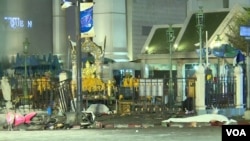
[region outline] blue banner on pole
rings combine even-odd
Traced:
[[[94,35],[94,31],[93,27],[94,29],[93,22],[93,3],[81,3],[80,12],[80,27],[81,37],[93,37]]]

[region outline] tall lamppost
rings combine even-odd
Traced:
[[[202,48],[203,44],[202,37],[203,32],[204,20],[204,14],[202,8],[203,7],[199,7],[199,10],[196,14],[196,24],[197,22],[196,27],[198,28],[199,38],[199,51],[200,49],[199,54],[199,63],[201,66],[202,62]]]
[[[61,8],[65,9],[71,6],[76,6],[75,11],[75,23],[76,41],[77,39],[76,48],[76,65],[77,79],[76,86],[77,84],[76,105],[76,122],[79,123],[80,123],[82,112],[83,105],[82,90],[82,84],[81,67],[81,54],[82,56],[81,47],[81,42],[80,25],[80,6],[81,0],[76,0],[76,3],[72,3],[72,2],[65,1]]]
[[[28,40],[28,39],[27,37],[23,43],[23,47],[24,59],[24,81],[23,85],[24,85],[23,89],[24,99],[24,105],[28,104],[28,91],[27,76],[27,60],[28,50],[30,43]]]
[[[202,64],[202,48],[203,44],[202,39],[203,30],[204,22],[204,16],[203,11],[201,6],[196,14],[196,26],[198,30],[199,36],[199,66],[197,70],[196,71],[196,77],[197,81],[195,89],[196,93],[194,97],[195,101],[194,106],[195,104],[195,109],[197,114],[204,114],[205,112],[205,89],[204,84],[206,83],[205,80],[205,70]]]
[[[216,39],[215,40],[215,47],[220,48],[221,46],[222,38],[221,40],[220,35],[217,35]],[[217,61],[217,79],[219,79],[220,71],[220,59],[218,56]]]
[[[81,47],[81,42],[80,25],[80,6],[81,0],[77,0],[77,8],[75,9],[75,13],[76,17],[75,18],[76,26],[76,30],[77,46],[77,100],[76,111],[77,123],[80,123],[82,112],[83,105],[82,90],[82,80],[81,63],[82,54]]]
[[[174,31],[171,24],[170,26],[169,24],[169,27],[166,33],[167,33],[167,39],[169,46],[170,61],[170,65],[169,78],[169,102],[170,106],[173,106],[174,98],[173,90],[172,86],[173,87],[172,72],[172,52],[173,42],[175,37],[174,35]]]

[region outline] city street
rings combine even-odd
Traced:
[[[250,131],[250,0],[87,0],[0,0],[0,123],[0,141],[227,141],[231,140],[242,141],[249,141]]]
[[[143,128],[121,129],[94,129],[60,130],[55,130],[33,131],[0,131],[0,141],[49,141],[47,140],[56,141],[75,141],[79,140],[96,141],[127,141],[131,140],[136,141],[153,141],[151,140],[158,141],[195,141],[193,140],[202,141],[221,141],[221,127],[199,127],[195,128],[187,127],[183,128],[173,127],[159,127],[157,128],[147,128],[141,129]]]

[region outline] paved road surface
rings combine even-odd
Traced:
[[[32,131],[0,131],[0,141],[78,141],[82,140],[89,141],[221,141],[221,127],[199,127],[195,128],[187,127],[183,128],[173,127],[160,127],[158,128],[134,129],[95,129],[59,130],[54,130]]]

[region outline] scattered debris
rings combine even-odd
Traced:
[[[6,115],[6,120],[8,125],[8,129],[9,131],[13,130],[13,127],[18,126],[22,124],[29,124],[31,123],[31,119],[38,113],[34,112],[28,113],[27,115],[23,115],[19,113],[9,112]]]
[[[103,104],[91,104],[86,111],[90,111],[97,115],[98,114],[109,114],[110,112],[109,108],[105,105]]]

